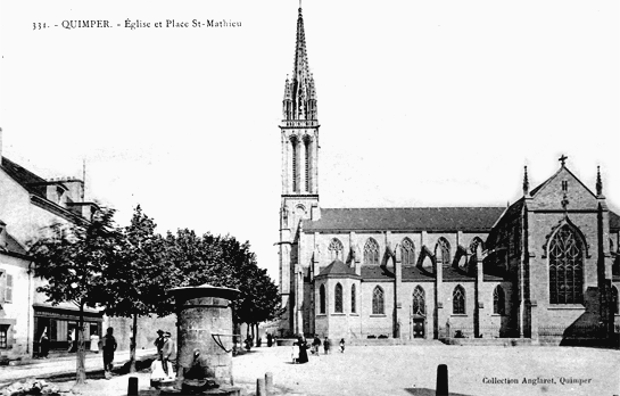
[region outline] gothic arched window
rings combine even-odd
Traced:
[[[411,265],[415,264],[415,248],[413,242],[409,238],[405,238],[402,242],[401,247],[402,265]]]
[[[417,286],[414,291],[413,296],[412,307],[413,315],[425,315],[425,293],[423,289],[419,286]]]
[[[484,248],[483,243],[483,242],[479,237],[475,237],[470,244],[470,251],[472,255],[474,255],[478,254],[478,250],[480,249],[481,250]]]
[[[453,292],[453,314],[465,314],[465,291],[461,285],[457,285]]]
[[[356,313],[356,288],[354,283],[351,287],[351,313]]]
[[[320,308],[319,313],[321,314],[325,314],[326,312],[326,308],[325,299],[326,301],[325,289],[324,285],[321,285],[319,291],[319,302]]]
[[[376,240],[372,238],[369,238],[366,243],[364,247],[364,264],[379,264],[379,246]]]
[[[337,283],[335,287],[335,312],[338,313],[343,313],[343,288],[341,284]]]
[[[611,309],[614,315],[618,314],[620,311],[618,296],[618,289],[614,286],[612,284],[611,293],[611,302],[612,306]]]
[[[437,242],[435,249],[435,254],[438,264],[442,264],[444,266],[449,266],[451,261],[450,254],[450,244],[445,238],[441,237]]]
[[[298,150],[298,141],[296,137],[291,138],[292,160],[292,187],[294,192],[298,192],[299,187],[298,182],[298,159],[299,155]]]
[[[505,294],[501,286],[497,286],[494,290],[493,295],[493,313],[495,314],[504,315],[505,313]]]
[[[373,291],[372,306],[372,314],[384,314],[384,293],[382,289],[378,286],[376,286]]]
[[[343,259],[343,245],[339,239],[335,238],[333,238],[330,243],[328,249],[330,256],[330,260],[332,261],[337,259],[342,261]]]
[[[311,141],[308,137],[305,140],[304,138],[305,156],[305,190],[308,192],[312,191],[311,190],[311,171],[310,173],[311,165]]]
[[[549,259],[550,302],[553,304],[578,304],[583,302],[583,255],[584,251],[582,241],[580,237],[573,228],[568,225],[564,225],[555,233],[548,246]]]

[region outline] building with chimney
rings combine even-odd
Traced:
[[[35,241],[47,227],[53,224],[80,224],[90,221],[92,215],[98,208],[97,204],[84,201],[84,181],[76,178],[45,179],[3,156],[0,146],[0,355],[12,358],[36,354],[39,340],[43,330],[47,330],[52,349],[66,350],[68,333],[77,327],[79,310],[74,304],[68,303],[53,306],[46,302],[46,296],[35,291],[44,281],[35,277],[27,249],[28,244]],[[86,327],[85,336],[87,340],[92,330],[101,335],[102,313],[87,308],[85,314]],[[0,130],[0,144],[2,139]]]
[[[609,340],[618,329],[618,289],[620,285],[620,217],[607,207],[600,170],[594,188],[584,185],[568,167],[565,156],[561,156],[557,172],[535,188],[531,188],[525,168],[523,178],[523,196],[510,206],[477,207],[322,208],[319,199],[319,122],[315,82],[309,67],[301,7],[298,14],[293,74],[285,80],[282,120],[280,124],[282,153],[282,181],[279,252],[280,290],[285,311],[280,324],[280,336],[289,336],[302,333],[349,340],[375,338],[410,339],[496,338],[500,337],[583,341],[588,340]]]

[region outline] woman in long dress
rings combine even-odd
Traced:
[[[302,334],[298,339],[298,344],[299,352],[298,363],[302,364],[308,362],[308,358],[307,351],[308,347],[307,342],[304,336]]]

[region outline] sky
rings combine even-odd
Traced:
[[[117,209],[117,223],[126,226],[136,204],[157,221],[159,233],[188,227],[199,233],[228,234],[250,243],[259,263],[277,281],[278,215],[281,191],[280,124],[285,79],[293,68],[298,0],[252,1],[248,0],[124,1],[89,2],[55,1],[0,2],[0,126],[3,131],[2,154],[43,177],[81,176],[86,163],[86,198]],[[305,0],[303,6],[309,64],[316,83],[320,126],[319,189],[321,207],[365,207],[505,205],[521,197],[523,166],[527,165],[532,187],[542,183],[559,168],[558,156],[568,155],[567,165],[592,191],[599,164],[609,206],[620,208],[620,17],[618,1],[416,1],[394,0],[383,2]],[[194,20],[242,22],[239,28],[157,28],[155,22],[190,22]],[[112,28],[64,29],[63,24],[82,19],[109,20]],[[133,30],[125,27],[126,20],[144,26]]]

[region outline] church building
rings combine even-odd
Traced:
[[[347,340],[381,338],[401,339],[510,338],[580,340],[608,340],[619,330],[618,289],[620,285],[620,217],[607,207],[600,170],[596,171],[596,185],[592,188],[583,184],[568,167],[564,155],[560,158],[558,170],[539,186],[530,188],[526,167],[521,182],[523,196],[510,206],[479,207],[322,208],[319,199],[319,126],[315,83],[309,68],[301,7],[298,15],[294,70],[285,83],[281,129],[282,161],[282,182],[279,253],[280,291],[284,309],[280,331],[283,336],[303,334]]]

